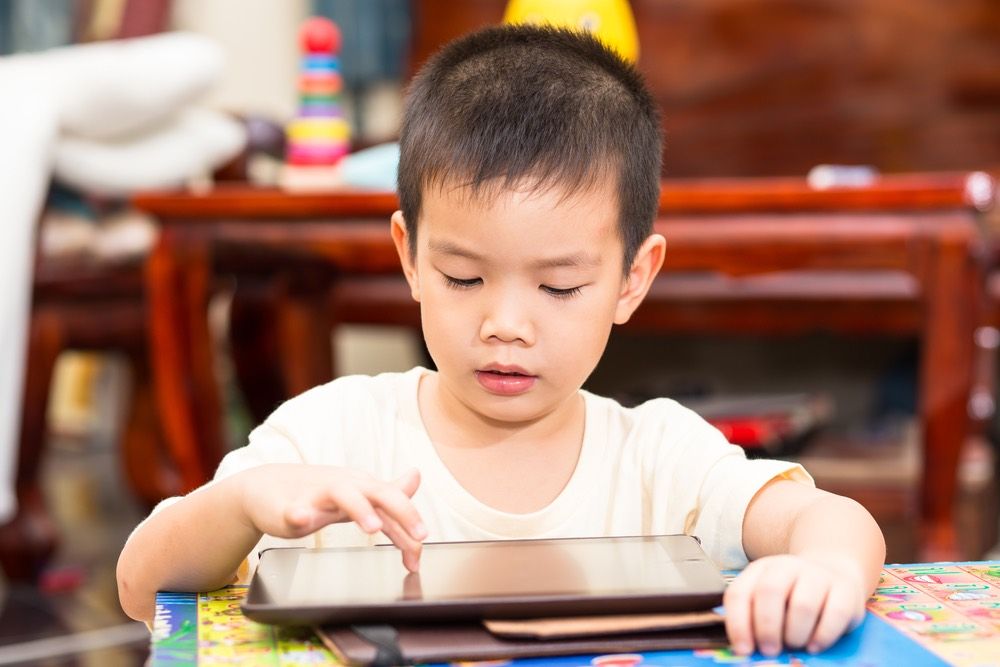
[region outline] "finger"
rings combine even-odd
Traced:
[[[392,482],[392,483],[402,490],[404,494],[411,498],[416,492],[422,479],[417,468],[412,468]]]
[[[784,641],[787,646],[793,648],[803,648],[813,635],[830,588],[830,583],[828,578],[820,576],[810,576],[811,572],[802,572],[796,581],[788,600],[784,636]]]
[[[316,516],[317,512],[310,504],[293,505],[286,510],[283,517],[286,525],[291,531],[291,535],[294,537],[307,534],[311,532],[311,525],[317,521]]]
[[[752,595],[752,617],[753,633],[760,652],[769,657],[777,656],[781,651],[786,612],[789,595],[796,581],[799,570],[789,562],[769,564],[767,569],[758,579]]]
[[[377,532],[382,528],[382,521],[375,512],[375,508],[366,495],[353,485],[345,484],[326,488],[318,495],[315,505],[315,509],[330,511],[332,519],[328,522],[341,521],[345,519],[353,520],[366,532],[370,534]]]
[[[391,542],[404,552],[417,552],[422,546],[422,542],[414,539],[409,534],[397,521],[386,512],[380,508],[376,508],[376,512],[383,524],[382,532],[389,538]]]
[[[290,506],[284,513],[285,528],[280,536],[293,538],[308,535],[332,523],[344,520],[344,514],[338,509],[318,508],[311,503],[304,503]]]
[[[729,584],[724,594],[725,622],[728,637],[733,651],[738,654],[747,655],[751,654],[754,649],[753,631],[751,613],[751,594],[756,581],[762,570],[757,563],[752,563]]]
[[[410,572],[417,572],[419,568],[419,561],[423,543],[414,539],[390,516],[381,509],[376,510],[383,522],[382,531],[401,552],[404,567]]]
[[[807,648],[810,653],[817,653],[831,646],[848,628],[859,612],[850,588],[846,586],[831,586],[815,631],[808,644]]]
[[[420,516],[410,498],[399,488],[391,484],[377,482],[365,489],[366,496],[374,505],[383,510],[403,527],[414,540],[424,540],[427,536],[427,532]]]
[[[382,532],[390,541],[394,546],[398,548],[402,556],[404,566],[410,571],[410,564],[408,556],[408,550],[413,541],[399,525],[396,521],[389,516],[382,510],[376,509],[376,511],[383,523]]]
[[[305,503],[309,508],[312,515],[319,513],[331,516],[330,522],[336,522],[349,520],[349,517],[344,509],[342,509],[338,494],[336,490],[326,486],[320,486],[314,490]]]

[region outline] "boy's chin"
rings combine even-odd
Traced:
[[[555,406],[546,401],[542,401],[537,394],[533,396],[530,392],[516,396],[497,396],[485,392],[473,404],[473,409],[481,415],[484,419],[513,426],[535,422],[553,411]]]

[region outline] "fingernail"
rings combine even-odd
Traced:
[[[820,652],[820,647],[816,644],[809,644],[807,648],[808,653],[812,654],[816,654]]]
[[[740,643],[733,647],[734,652],[741,655],[748,655],[752,653],[752,645],[745,643]]]
[[[763,644],[760,648],[761,653],[769,657],[773,657],[777,655],[780,651],[779,647],[772,644]]]
[[[362,519],[361,525],[364,530],[368,532],[375,532],[381,528],[381,521],[376,515],[368,515]]]
[[[427,537],[427,529],[423,523],[417,523],[412,526],[411,534],[415,539],[422,540]]]

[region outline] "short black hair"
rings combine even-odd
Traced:
[[[550,26],[510,25],[483,29],[449,43],[423,66],[409,87],[400,137],[398,189],[412,254],[416,253],[416,233],[424,188],[454,183],[471,186],[477,194],[490,184],[511,187],[528,177],[533,187],[561,187],[568,194],[593,185],[601,179],[617,177],[618,223],[624,250],[624,270],[627,274],[638,249],[651,232],[658,206],[662,155],[662,132],[657,106],[636,69],[589,33]]]

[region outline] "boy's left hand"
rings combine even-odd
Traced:
[[[858,625],[864,617],[867,592],[853,562],[827,557],[812,557],[797,555],[775,555],[761,558],[751,563],[729,586],[724,596],[727,634],[735,653],[751,654],[755,647],[766,656],[778,656],[783,646],[800,649],[804,647],[811,653],[822,651],[830,646],[846,632]]]

